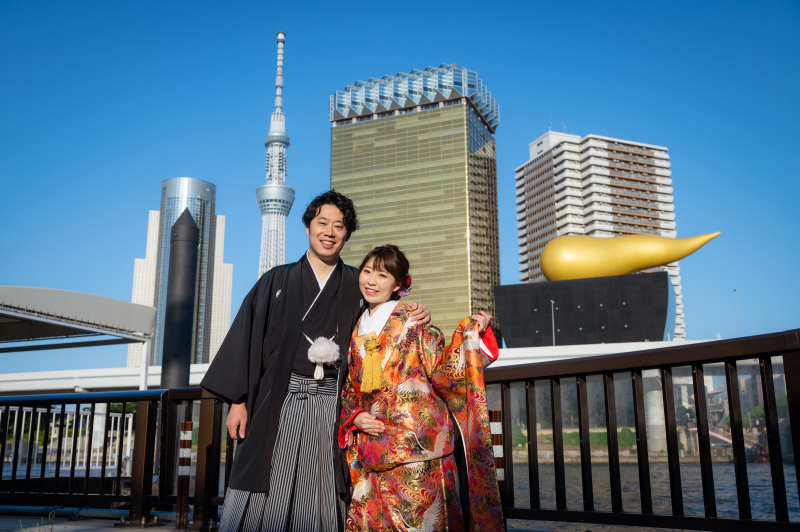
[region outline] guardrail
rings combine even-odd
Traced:
[[[199,388],[107,393],[93,393],[0,397],[0,499],[5,504],[36,506],[54,505],[99,508],[123,508],[128,510],[128,522],[150,521],[151,512],[156,509],[170,510],[177,501],[178,446],[180,439],[179,422],[195,420],[191,456],[191,481],[189,487],[189,503],[194,505],[193,514],[194,528],[207,531],[214,526],[228,477],[226,466],[231,464],[233,446],[230,437],[221,445],[225,404]]]
[[[490,398],[502,410],[504,474],[502,492],[505,518],[704,530],[800,530],[798,464],[794,459],[800,452],[800,329],[782,333],[628,353],[487,370]],[[193,507],[193,529],[212,530],[227,486],[234,445],[230,437],[223,440],[225,404],[199,388],[183,389],[6,397],[0,397],[0,499],[5,504],[128,509],[129,522],[147,521],[154,509],[170,509],[178,502],[177,479],[181,421],[193,421],[189,500]],[[762,504],[766,485],[751,486],[754,463],[762,462],[771,490],[771,505]],[[697,492],[703,503],[690,500],[694,469],[700,479]],[[729,488],[734,506],[718,492]],[[720,467],[731,468],[728,482]],[[632,465],[623,473],[620,465],[628,460]],[[625,477],[633,469],[636,480]],[[663,480],[655,471],[664,468]]]
[[[577,522],[624,526],[640,526],[702,530],[798,530],[797,490],[798,464],[794,459],[800,452],[800,329],[781,333],[730,340],[694,344],[630,353],[487,370],[487,383],[498,388],[504,436],[505,484],[502,490],[506,519]],[[752,505],[751,496],[763,494],[763,485],[752,491],[747,477],[755,471],[748,462],[768,462],[772,489],[772,515],[765,515],[765,505]],[[726,487],[719,464],[732,462],[736,505],[722,503],[716,492]],[[636,461],[639,482],[628,483],[623,499],[620,459]],[[653,497],[654,472],[656,465],[665,467],[669,488],[661,499]],[[691,505],[686,495],[694,480],[689,468],[699,472],[702,504]],[[792,480],[794,522],[790,518],[784,460],[793,461]],[[579,478],[568,486],[566,468],[571,457],[576,463],[572,468]],[[541,487],[553,485],[554,504],[549,504],[548,495]],[[515,472],[525,471],[526,477],[517,482]],[[565,423],[577,421],[577,429],[566,428]],[[606,474],[601,488],[594,486]],[[727,406],[727,417],[718,414]],[[515,441],[522,450],[515,453]]]

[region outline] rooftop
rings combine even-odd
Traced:
[[[396,110],[412,108],[437,102],[468,98],[489,127],[494,132],[499,124],[499,107],[489,91],[475,72],[457,65],[442,64],[438,67],[428,67],[423,70],[415,69],[408,73],[401,73],[356,82],[333,94],[330,99],[330,118],[331,122]]]

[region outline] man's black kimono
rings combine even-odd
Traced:
[[[303,316],[303,265],[309,269],[308,259],[304,256],[300,261],[271,269],[262,276],[245,298],[227,335],[201,383],[202,387],[228,402],[245,402],[248,416],[245,439],[238,444],[228,486],[235,490],[268,493],[272,457],[281,410],[302,332]],[[320,294],[335,298],[338,330],[336,341],[343,355],[338,374],[340,391],[347,371],[346,355],[349,349],[350,334],[359,316],[363,303],[358,286],[359,270],[345,265],[340,260],[336,268],[341,268],[341,275],[332,276],[331,281],[339,279],[338,285],[332,286],[330,280]],[[334,441],[333,450],[337,492],[346,495],[349,477],[343,454]]]

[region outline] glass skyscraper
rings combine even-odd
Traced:
[[[434,323],[446,331],[452,330],[462,318],[482,309],[494,314],[493,286],[500,284],[498,234],[495,133],[499,120],[498,106],[475,73],[455,65],[442,65],[353,84],[331,96],[331,187],[354,200],[361,226],[345,247],[341,257],[346,263],[357,266],[368,251],[379,244],[397,244],[409,258],[413,283],[412,295],[407,299],[424,302],[432,312]]]
[[[191,363],[208,363],[215,354],[229,326],[230,316],[230,296],[232,277],[232,265],[222,263],[222,249],[224,240],[224,217],[215,215],[216,186],[208,182],[188,177],[168,179],[162,183],[160,212],[151,211],[148,233],[147,258],[135,260],[133,302],[157,307],[156,331],[151,345],[150,365],[161,365],[167,291],[170,248],[170,230],[184,209],[188,209],[200,231],[200,242],[198,252]],[[130,346],[127,365],[135,366],[140,364],[141,346]]]

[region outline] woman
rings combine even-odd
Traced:
[[[349,370],[342,393],[342,411],[339,442],[346,452],[351,471],[352,488],[346,523],[347,530],[460,531],[465,529],[464,520],[468,513],[472,530],[501,530],[503,525],[486,404],[483,367],[498,354],[486,314],[463,320],[454,334],[452,343],[445,350],[442,331],[409,320],[410,307],[398,300],[409,293],[411,285],[408,260],[395,245],[377,247],[365,257],[360,267],[359,287],[368,305],[353,333],[349,355]],[[454,451],[464,453],[468,472],[469,508],[461,508]],[[463,443],[456,449],[455,431],[461,432]]]

